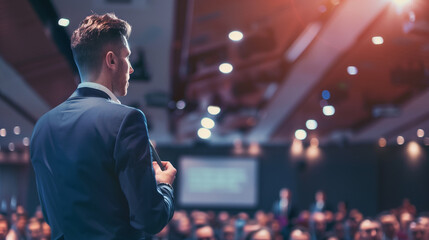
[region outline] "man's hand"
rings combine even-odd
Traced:
[[[163,166],[165,170],[163,172],[160,167],[156,161],[153,161],[153,166],[155,173],[155,177],[158,184],[161,183],[167,183],[171,185],[173,185],[173,184],[176,174],[177,171],[170,162],[166,161],[162,161]]]

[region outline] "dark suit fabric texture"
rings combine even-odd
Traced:
[[[31,159],[35,172],[39,198],[46,221],[52,227],[52,239],[81,240],[143,239],[147,236],[159,232],[168,222],[174,213],[173,189],[166,185],[157,185],[152,164],[152,158],[145,116],[140,110],[112,102],[107,94],[102,91],[91,88],[78,88],[74,94],[66,101],[42,116],[36,124],[31,141]]]

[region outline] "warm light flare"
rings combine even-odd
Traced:
[[[291,155],[296,157],[301,155],[303,152],[303,146],[302,141],[295,139],[294,138],[291,148]]]
[[[397,139],[397,144],[399,145],[403,145],[405,141],[404,137],[402,136],[398,136]]]
[[[208,129],[204,128],[200,128],[197,133],[200,138],[203,139],[207,139],[211,137],[211,131]]]
[[[407,152],[409,156],[411,159],[415,159],[421,156],[422,152],[422,150],[420,146],[417,142],[413,141],[412,141],[408,143],[407,148]]]
[[[204,128],[211,129],[215,126],[215,122],[211,119],[207,117],[205,117],[201,120],[201,124]]]
[[[248,152],[251,156],[256,156],[260,154],[261,152],[261,151],[259,143],[255,142],[252,142],[249,147]]]
[[[304,140],[307,136],[307,135],[306,131],[302,129],[299,129],[295,131],[295,135],[296,139],[300,140]]]
[[[230,40],[234,41],[238,41],[242,40],[244,35],[243,34],[242,32],[238,31],[233,31],[231,32],[230,32],[228,36]]]
[[[387,145],[387,142],[385,138],[380,138],[378,141],[378,143],[379,147],[383,148],[384,147]]]
[[[423,129],[418,129],[417,132],[417,136],[420,138],[424,137],[425,133]]]
[[[316,120],[312,119],[310,119],[306,121],[306,127],[310,130],[314,130],[316,129],[318,125]]]
[[[58,25],[63,26],[61,27],[66,27],[70,24],[70,20],[66,18],[62,18],[58,20]]]
[[[384,43],[384,41],[383,37],[379,36],[374,36],[373,38],[372,36],[372,41],[374,45],[380,45]]]
[[[216,115],[220,113],[221,109],[221,108],[217,106],[211,106],[213,105],[209,106],[208,106],[207,110],[209,114],[214,115]]]
[[[335,108],[331,105],[327,105],[325,106],[324,106],[322,110],[324,115],[327,116],[331,116],[335,114]]]
[[[314,146],[312,145],[308,147],[306,151],[306,157],[311,160],[317,159],[320,155],[320,150],[318,146]]]
[[[225,74],[228,74],[232,72],[233,68],[233,66],[229,63],[221,63],[223,64],[219,65],[219,71]]]

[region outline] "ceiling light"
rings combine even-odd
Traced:
[[[19,135],[21,132],[21,130],[19,126],[15,126],[13,130],[15,135]]]
[[[29,138],[28,137],[24,137],[23,140],[23,145],[25,146],[29,146],[30,142]]]
[[[306,131],[302,129],[299,129],[295,131],[295,135],[296,139],[300,140],[304,140],[307,136],[307,135]]]
[[[380,138],[378,141],[378,143],[379,147],[383,147],[382,148],[386,146],[387,144],[387,142],[385,138]]]
[[[0,136],[2,137],[6,137],[7,133],[5,128],[1,128],[0,131]]]
[[[58,20],[58,25],[63,26],[61,27],[66,27],[70,24],[70,20],[66,18],[62,18]]]
[[[335,108],[331,105],[326,105],[328,106],[324,106],[323,109],[323,114],[326,116],[331,116],[335,114]]]
[[[407,146],[407,151],[409,155],[411,158],[415,158],[419,157],[421,153],[421,149],[420,145],[416,142],[415,141],[411,141]]]
[[[322,93],[322,98],[325,100],[329,100],[331,96],[330,92],[327,90],[323,90]]]
[[[177,101],[176,105],[177,109],[182,110],[186,107],[186,103],[182,100],[178,100],[180,101]]]
[[[239,41],[243,39],[243,33],[239,31],[233,31],[231,32],[230,32],[228,36],[230,40],[235,41]]]
[[[316,120],[310,119],[306,121],[306,126],[309,130],[313,130],[317,128],[318,125]]]
[[[320,150],[317,146],[311,145],[311,146],[307,148],[306,153],[306,157],[311,160],[313,160],[319,157],[320,155]]]
[[[418,129],[417,132],[417,136],[420,138],[424,137],[424,135],[425,133],[423,129]]]
[[[374,45],[380,45],[384,43],[384,41],[383,37],[379,36],[374,36],[373,38],[372,36],[372,41]]]
[[[397,144],[399,145],[403,145],[405,141],[404,138],[405,137],[399,136],[397,138]]]
[[[221,63],[223,64],[219,65],[219,71],[225,74],[228,74],[232,72],[233,68],[233,66],[229,63]]]
[[[298,156],[302,154],[303,152],[303,145],[301,141],[296,139],[294,139],[291,147],[291,154],[294,156]]]
[[[9,150],[9,151],[13,152],[15,150],[15,146],[14,143],[11,142],[11,144],[10,142],[8,146]]]
[[[211,137],[211,131],[208,129],[204,128],[200,128],[197,133],[200,138],[203,139],[207,139]]]
[[[221,110],[220,107],[216,106],[211,106],[213,105],[209,106],[208,106],[207,110],[209,114],[214,115],[215,115],[219,114]]]
[[[354,66],[348,66],[347,69],[348,74],[351,75],[356,75],[358,73],[358,69]]]
[[[215,126],[215,122],[211,119],[207,117],[205,117],[201,120],[201,124],[204,128],[211,129]]]

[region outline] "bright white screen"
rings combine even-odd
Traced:
[[[257,205],[257,160],[252,158],[230,158],[184,157],[180,159],[179,177],[180,179],[179,188],[179,203],[183,206],[219,206],[242,207],[251,207]]]

